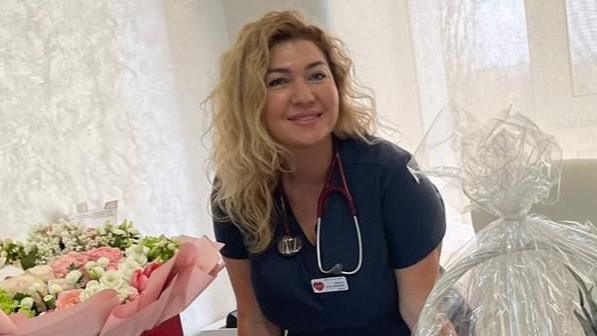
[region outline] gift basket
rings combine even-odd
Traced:
[[[557,199],[562,153],[554,138],[540,130],[530,119],[509,109],[495,118],[481,124],[469,113],[452,106],[443,110],[436,119],[415,155],[420,164],[411,163],[409,167],[414,175],[421,173],[437,177],[446,182],[446,190],[457,186],[470,201],[468,210],[483,209],[499,218],[484,228],[452,257],[445,266],[445,272],[437,282],[425,305],[413,334],[421,336],[443,335],[476,336],[492,336],[597,335],[597,291],[593,290],[597,275],[597,236],[593,224],[581,221],[557,222],[529,211],[534,203],[551,202]],[[440,151],[454,153],[453,164],[430,163],[429,157]]]
[[[143,237],[130,221],[126,220],[120,225],[106,224],[97,228],[90,227],[64,220],[52,224],[36,226],[30,232],[26,241],[21,242],[5,239],[0,239],[0,335],[141,335],[182,335],[179,314],[211,283],[223,266],[219,254],[220,244],[212,242],[206,238],[147,236]]]

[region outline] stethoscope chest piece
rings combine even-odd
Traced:
[[[285,234],[278,242],[278,250],[281,255],[288,257],[296,255],[302,248],[303,244],[303,239],[299,236],[293,236],[289,234]]]

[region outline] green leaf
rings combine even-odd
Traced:
[[[20,257],[20,263],[24,270],[26,270],[35,266],[36,266],[37,260],[38,258],[36,249],[35,249],[33,250],[27,254],[22,253],[24,254]]]

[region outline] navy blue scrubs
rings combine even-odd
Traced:
[[[276,194],[276,212],[280,214],[280,199],[284,200],[291,232],[303,238],[304,246],[298,254],[290,258],[278,254],[277,242],[284,233],[284,219],[277,215],[274,240],[267,250],[259,254],[249,254],[243,242],[242,234],[236,226],[228,222],[214,222],[216,239],[226,244],[221,253],[229,259],[250,259],[252,281],[257,299],[264,314],[269,320],[283,329],[290,330],[290,335],[378,335],[407,336],[411,333],[400,315],[394,270],[411,266],[424,258],[440,244],[445,232],[445,217],[442,199],[431,182],[423,177],[417,182],[406,167],[412,155],[395,145],[379,138],[372,145],[356,139],[346,139],[336,141],[349,187],[354,198],[363,241],[363,260],[361,269],[357,274],[345,276],[350,290],[315,294],[310,280],[335,276],[322,274],[317,267],[316,248],[308,241],[293,215],[287,199]],[[355,229],[345,199],[335,193],[330,199],[321,224],[321,248],[323,268],[327,269],[338,263],[342,264],[344,270],[352,270],[358,262],[358,243]]]

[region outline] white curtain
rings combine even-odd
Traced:
[[[558,138],[568,157],[597,157],[597,6],[594,0],[382,0],[371,2],[351,0],[246,0],[49,0],[31,1],[5,0],[0,3],[0,181],[2,200],[0,204],[1,237],[25,238],[26,228],[70,213],[74,204],[85,200],[96,205],[111,199],[120,199],[119,218],[132,218],[145,234],[212,235],[208,206],[210,186],[206,162],[210,139],[205,134],[210,118],[200,106],[217,79],[218,56],[228,47],[242,25],[274,9],[300,9],[319,24],[328,28],[345,42],[355,62],[358,78],[374,92],[382,122],[381,134],[413,152],[436,113],[449,99],[480,116],[490,116],[512,104]],[[183,316],[186,334],[193,335],[234,308],[234,299],[225,271]],[[452,211],[444,250],[451,252],[474,233],[465,217]]]

